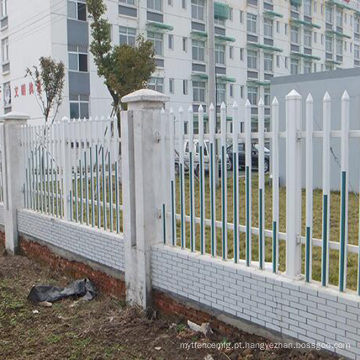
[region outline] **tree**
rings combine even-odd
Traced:
[[[39,66],[35,66],[31,69],[27,67],[25,76],[30,76],[34,82],[35,88],[35,93],[40,107],[45,119],[47,125],[52,117],[51,124],[56,117],[60,106],[63,100],[62,94],[65,80],[65,68],[63,62],[57,62],[50,57],[41,57],[39,60]]]
[[[112,98],[113,113],[115,113],[120,122],[120,113],[121,97],[136,90],[143,88],[155,70],[155,62],[153,45],[150,41],[146,41],[142,36],[137,37],[135,46],[126,45],[114,46],[111,43],[110,25],[108,21],[104,16],[106,12],[106,6],[103,0],[87,0],[87,4],[89,17],[92,21],[91,26],[91,34],[93,39],[90,45],[90,50],[94,57],[94,61],[97,67],[97,74],[105,79],[105,84]]]

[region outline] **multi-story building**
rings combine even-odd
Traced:
[[[257,115],[256,105],[260,97],[264,97],[267,117],[270,112],[270,79],[275,76],[333,70],[339,68],[349,68],[360,65],[360,0],[240,0],[112,0],[105,0],[114,44],[134,44],[137,36],[141,34],[154,43],[157,68],[149,83],[149,87],[169,95],[172,107],[193,105],[195,116],[200,103],[206,107],[214,98],[219,105],[223,100],[230,106],[235,99],[242,106],[248,98],[253,106],[254,121]],[[29,113],[33,119],[41,116],[30,79],[24,77],[25,69],[37,63],[40,56],[51,56],[66,63],[66,84],[64,92],[64,101],[58,116],[82,117],[107,115],[111,110],[111,100],[103,83],[103,79],[99,78],[89,50],[90,30],[85,0],[34,0],[30,2],[1,0],[1,32],[2,66],[0,70],[2,93],[2,112],[15,111]],[[215,78],[216,94],[209,94],[210,77]],[[214,6],[214,19],[208,19],[208,5]],[[209,40],[209,34],[214,33],[215,42]],[[214,51],[209,52],[209,43],[214,44]],[[210,61],[212,53],[214,61]],[[209,64],[215,63],[211,69]]]

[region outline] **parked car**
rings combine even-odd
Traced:
[[[194,141],[194,170],[195,174],[199,174],[200,166],[200,157],[199,153],[200,149],[199,142],[196,138]],[[204,140],[204,168],[205,172],[209,172],[209,161],[210,147],[209,140]],[[190,160],[189,153],[189,141],[185,139],[184,144],[184,169],[186,174],[189,170],[189,164]],[[179,173],[179,155],[176,151],[175,158],[175,172],[177,176]],[[227,165],[227,169],[231,171],[231,163],[228,154],[226,156]],[[221,171],[221,160],[220,158],[219,167],[219,174]]]
[[[238,163],[239,169],[241,169],[245,168],[245,161],[246,157],[245,152],[245,144],[243,143],[239,143],[238,146]],[[259,159],[258,161],[259,153],[259,145],[254,143],[253,142],[251,151],[252,165],[252,169],[258,169]],[[264,170],[266,174],[270,169],[270,151],[268,148],[264,147],[264,156],[265,160],[264,165]],[[233,167],[233,147],[232,145],[227,148],[227,152],[231,166],[231,170]]]

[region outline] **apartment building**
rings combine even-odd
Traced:
[[[169,95],[173,107],[193,105],[194,117],[201,103],[207,113],[207,104],[215,99],[218,105],[223,101],[230,105],[236,100],[242,106],[248,98],[252,105],[253,123],[256,128],[257,109],[256,104],[261,96],[265,99],[267,120],[270,114],[270,81],[272,77],[356,67],[360,65],[360,0],[146,0],[106,0],[108,18],[111,26],[113,44],[134,44],[137,36],[141,34],[154,43],[157,68],[147,86]],[[1,33],[2,65],[0,73],[2,113],[13,111],[29,113],[34,120],[42,116],[34,95],[34,87],[29,78],[24,77],[25,69],[37,63],[40,56],[50,56],[64,62],[66,67],[66,86],[59,116],[83,117],[108,115],[111,110],[111,101],[102,79],[98,77],[89,48],[90,32],[85,0],[34,0],[30,2],[1,0]],[[209,80],[215,78],[216,96],[209,94]],[[209,52],[210,34],[214,33],[214,51]],[[208,19],[208,6],[214,6],[214,19]],[[210,61],[212,53],[214,61]],[[209,63],[215,65],[211,69]]]

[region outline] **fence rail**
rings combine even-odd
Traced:
[[[264,123],[265,116],[263,99],[258,104],[259,121],[257,133],[251,132],[251,105],[248,101],[242,109],[235,103],[230,110],[222,103],[219,114],[215,114],[215,108],[211,103],[209,107],[209,131],[205,133],[203,106],[198,107],[198,133],[194,133],[194,118],[191,106],[187,113],[182,109],[162,111],[163,137],[169,139],[170,158],[163,157],[163,182],[168,184],[168,198],[164,196],[163,211],[167,219],[164,223],[164,243],[217,257],[274,272],[285,271],[291,276],[302,275],[306,282],[320,281],[323,286],[336,285],[342,293],[347,288],[356,289],[360,295],[358,225],[352,224],[351,238],[349,242],[349,212],[359,220],[359,201],[356,194],[350,193],[352,206],[349,210],[348,172],[349,168],[349,138],[360,138],[360,130],[349,130],[350,100],[346,91],[341,100],[341,130],[331,130],[331,99],[327,93],[323,100],[323,131],[313,131],[314,113],[314,101],[310,94],[306,100],[304,117],[302,113],[303,100],[295,91],[286,97],[286,131],[279,132],[279,103],[275,97],[271,106],[271,132],[265,132]],[[341,141],[341,168],[339,172],[341,179],[341,190],[339,196],[330,192],[330,173],[331,141],[334,137]],[[313,189],[314,155],[313,142],[314,138],[322,140],[323,191]],[[279,166],[286,166],[286,188],[279,186]],[[279,155],[280,143],[286,143],[286,164],[280,164]],[[306,187],[302,190],[301,179],[301,163],[305,163]],[[329,222],[339,222],[339,231],[335,234]],[[232,131],[228,125],[227,115],[232,115]],[[240,132],[241,118],[245,121],[244,133]],[[271,171],[265,172],[267,157],[271,166]],[[264,147],[267,139],[270,143],[270,152]],[[226,166],[231,157],[231,167]],[[217,172],[220,179],[217,187]],[[186,135],[184,126],[188,122]],[[254,142],[257,148],[254,156]],[[301,125],[304,119],[305,129]]]

